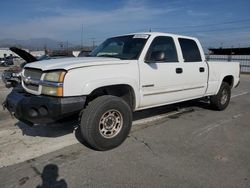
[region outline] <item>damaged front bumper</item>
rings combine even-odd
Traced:
[[[4,107],[6,107],[10,113],[14,115],[17,119],[30,125],[39,124],[44,124],[51,123],[78,113],[83,109],[86,101],[86,96],[70,97],[61,97],[39,96],[33,95],[26,92],[21,88],[14,88],[10,94],[8,95],[4,104]]]

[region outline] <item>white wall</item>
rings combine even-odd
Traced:
[[[72,53],[75,57],[79,57],[77,56],[79,55],[81,51],[73,51]]]
[[[44,50],[42,51],[30,51],[30,52],[33,56],[38,57],[45,55],[45,51]]]
[[[17,55],[11,51],[7,48],[0,48],[0,58],[4,58],[4,54],[6,54],[6,56],[10,56],[12,54],[13,55]]]

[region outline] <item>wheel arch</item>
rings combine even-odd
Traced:
[[[234,77],[232,75],[228,75],[224,77],[221,83],[223,82],[228,83],[231,88],[233,87],[234,83]]]
[[[115,96],[120,97],[125,101],[128,103],[132,110],[134,110],[136,107],[137,103],[137,99],[134,88],[131,85],[127,84],[115,84],[113,85],[107,85],[99,87],[96,88],[92,90],[88,96],[87,95],[86,105],[91,101],[97,98],[98,97],[105,95],[111,95]]]
[[[221,83],[217,86],[216,93],[217,94],[218,93],[223,82],[228,83],[231,89],[234,85],[234,79],[233,75],[225,75],[223,76],[222,76],[220,80],[222,80],[218,83]]]

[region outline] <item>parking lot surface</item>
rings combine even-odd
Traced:
[[[250,188],[250,84],[250,75],[241,75],[241,85],[233,90],[231,101],[228,108],[221,112],[210,110],[205,102],[193,101],[134,113],[134,119],[132,131],[126,141],[119,147],[113,150],[104,152],[93,151],[82,144],[77,125],[67,122],[63,124],[43,125],[32,128],[11,118],[6,111],[0,110],[0,187],[32,187],[54,185],[60,187],[186,187],[228,187]],[[0,83],[0,100],[1,104],[9,91]]]

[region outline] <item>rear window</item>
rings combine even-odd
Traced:
[[[193,40],[189,39],[179,38],[179,42],[181,47],[184,60],[184,62],[200,62],[202,61],[201,58],[200,50],[199,49],[196,42]]]

